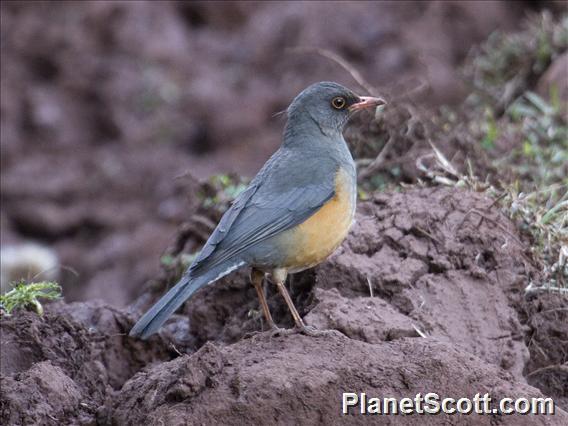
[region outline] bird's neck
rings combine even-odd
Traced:
[[[283,140],[283,146],[291,148],[297,146],[312,146],[315,148],[321,145],[329,148],[336,144],[345,144],[342,134],[340,130],[323,127],[314,120],[307,114],[301,117],[289,116],[284,129]]]
[[[319,158],[326,157],[330,159],[336,164],[348,169],[348,171],[355,181],[356,168],[355,163],[343,136],[341,131],[330,132],[326,133],[313,121],[304,119],[296,122],[289,119],[285,127],[283,141],[281,149],[289,150],[294,152],[301,157],[315,157]]]

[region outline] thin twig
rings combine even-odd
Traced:
[[[60,269],[65,270],[71,273],[77,277],[79,277],[79,273],[73,268],[69,266],[63,265],[56,265],[49,268],[47,268],[39,272],[31,278],[31,281],[33,281],[39,277],[40,275],[48,273],[55,269],[59,268]]]
[[[363,170],[359,173],[358,180],[361,181],[365,180],[367,177],[373,174],[380,169],[383,165],[387,154],[394,142],[395,138],[391,137],[383,147],[380,152],[374,160]]]
[[[419,335],[419,336],[423,338],[427,338],[427,335],[419,329],[416,325],[412,324],[412,325],[415,330]]]
[[[358,70],[349,64],[346,60],[336,53],[326,49],[314,47],[309,47],[299,47],[286,49],[292,53],[314,53],[331,60],[346,70],[358,84],[370,94],[374,96],[378,96],[377,90],[370,84],[367,81]]]
[[[481,218],[486,220],[492,223],[513,239],[521,248],[524,248],[522,242],[513,234],[508,230],[500,223],[493,219],[485,215],[481,212],[474,208],[472,208],[465,214],[460,225],[456,228],[461,228],[467,219],[470,214],[474,213],[478,214]]]
[[[183,356],[183,355],[177,348],[174,344],[170,342],[169,346],[170,348],[171,349],[179,355],[177,356]]]
[[[443,246],[442,242],[438,239],[420,227],[418,226],[414,226],[415,231],[416,230],[423,235],[430,238],[432,240],[438,244],[438,245]]]
[[[568,294],[568,288],[549,286],[543,285],[545,286],[534,286],[532,282],[525,288],[525,294],[530,294],[535,293],[541,291],[550,291],[557,292],[561,294],[565,293]]]
[[[553,365],[549,365],[535,370],[530,373],[527,374],[526,377],[529,377],[547,370],[556,370],[561,371],[568,372],[568,365],[565,365],[555,364]]]

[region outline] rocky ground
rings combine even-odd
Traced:
[[[377,419],[386,424],[568,425],[568,300],[555,292],[526,292],[527,284],[545,279],[541,260],[535,253],[535,240],[479,181],[443,186],[416,161],[433,152],[427,140],[431,134],[461,175],[472,166],[483,181],[496,182],[511,170],[498,170],[493,160],[520,140],[501,140],[490,150],[482,149],[461,129],[471,124],[458,116],[457,132],[446,135],[430,112],[441,103],[460,105],[469,90],[456,70],[472,46],[495,29],[514,30],[526,8],[511,8],[503,2],[465,3],[359,3],[340,14],[320,5],[193,4],[93,2],[87,6],[2,4],[2,245],[34,239],[52,247],[63,263],[80,274],[61,272],[65,300],[46,304],[44,317],[22,309],[0,317],[0,420],[1,424],[162,425],[209,424],[366,424],[370,418],[354,413],[341,416],[341,392],[362,392],[376,396],[405,397],[430,392],[457,398],[487,393],[493,397],[553,397],[557,405],[555,416],[390,416]],[[167,325],[147,342],[127,337],[133,322],[177,279],[183,255],[198,250],[231,198],[226,187],[196,179],[218,170],[251,174],[277,144],[282,122],[269,118],[315,75],[354,85],[340,68],[316,56],[285,60],[284,47],[316,45],[340,52],[393,100],[382,116],[360,116],[345,133],[356,158],[372,158],[392,139],[393,143],[377,169],[362,165],[361,196],[354,225],[345,243],[324,263],[289,279],[289,290],[306,323],[327,332],[317,337],[272,334],[265,330],[255,291],[248,282],[247,271],[238,271],[196,294]],[[282,327],[292,327],[291,317],[274,286],[265,284],[273,318]],[[529,79],[529,88],[546,92],[562,65],[566,54]],[[425,76],[430,88],[404,101],[395,95],[412,87]],[[52,25],[44,26],[43,14],[50,15]]]

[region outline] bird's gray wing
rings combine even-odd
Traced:
[[[224,216],[189,270],[189,275],[198,275],[228,260],[236,258],[248,248],[295,226],[305,221],[335,195],[334,170],[325,170],[321,164],[321,159],[314,159],[314,168],[310,170],[310,164],[304,159],[307,169],[292,176],[288,170],[286,158],[280,158],[277,164],[267,162],[267,169],[260,172],[252,183],[236,200]]]
[[[209,238],[196,259],[194,265],[198,264],[209,257],[214,252],[216,248],[226,236],[227,232],[248,202],[258,188],[258,185],[252,182],[233,202],[230,208],[226,211],[214,231]]]

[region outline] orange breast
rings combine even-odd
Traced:
[[[311,217],[301,224],[285,232],[282,236],[286,241],[288,249],[286,264],[281,266],[288,268],[293,273],[317,265],[330,255],[341,243],[346,237],[353,220],[355,208],[351,179],[347,173],[340,169],[336,174],[335,183],[335,195]]]

